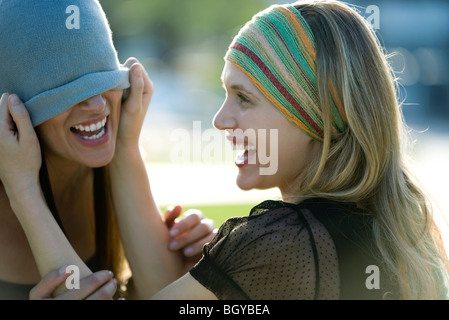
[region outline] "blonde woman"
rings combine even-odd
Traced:
[[[202,260],[185,275],[156,294],[153,298],[164,299],[442,299],[447,298],[447,277],[446,256],[429,201],[408,169],[404,151],[404,126],[395,88],[395,81],[383,51],[373,31],[360,15],[347,5],[334,1],[302,1],[288,5],[274,5],[256,15],[242,28],[229,47],[222,76],[227,97],[213,122],[219,130],[226,130],[231,143],[240,150],[235,161],[238,167],[237,185],[243,189],[279,187],[283,201],[268,200],[253,208],[248,217],[232,218],[223,224],[214,240],[204,247]],[[264,166],[259,160],[258,140],[263,136],[241,134],[249,131],[269,133],[272,129],[277,132],[278,170],[270,175],[260,174]]]

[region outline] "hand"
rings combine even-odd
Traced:
[[[25,194],[25,190],[31,186],[34,186],[39,180],[39,171],[42,162],[39,142],[33,127],[28,113],[24,105],[17,95],[5,93],[1,97],[0,104],[0,177],[9,196],[12,194]]]
[[[196,262],[201,258],[203,246],[214,238],[216,234],[215,224],[213,220],[206,218],[200,210],[192,209],[186,211],[181,219],[177,219],[182,211],[181,206],[175,206],[175,207],[167,209],[164,215],[165,221],[170,230],[171,240],[169,244],[169,250],[182,250],[184,256],[187,262]]]
[[[117,283],[113,276],[112,272],[103,270],[92,274],[80,280],[79,289],[71,289],[53,298],[53,292],[66,281],[70,274],[65,272],[65,266],[58,270],[54,270],[45,275],[41,280],[30,292],[29,296],[30,300],[48,300],[52,299],[57,300],[80,300],[84,299],[89,300],[112,300],[117,288]]]
[[[129,94],[128,96],[122,105],[120,121],[117,139],[118,149],[122,146],[134,148],[138,148],[139,138],[144,119],[153,93],[153,85],[142,65],[134,58],[129,58],[123,66],[130,69],[130,83]]]

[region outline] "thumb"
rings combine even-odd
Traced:
[[[26,137],[35,134],[35,132],[28,112],[25,106],[16,94],[11,94],[8,100],[8,108],[12,118],[17,128],[19,134]]]
[[[133,110],[139,110],[142,104],[142,96],[144,88],[143,70],[141,65],[138,63],[134,63],[130,68],[130,85],[128,98],[125,102],[126,107],[127,105],[134,101],[134,106]]]
[[[45,275],[37,285],[31,289],[29,296],[30,300],[38,300],[51,298],[53,293],[59,286],[63,284],[70,274],[65,272],[67,266],[64,266],[57,270],[54,270]]]

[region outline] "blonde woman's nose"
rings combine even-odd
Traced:
[[[236,128],[237,124],[237,122],[234,116],[226,102],[225,102],[220,109],[216,114],[214,117],[213,122],[214,127],[220,130],[223,130]]]

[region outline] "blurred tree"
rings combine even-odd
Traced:
[[[238,31],[252,16],[272,3],[270,0],[228,0],[224,1],[212,0],[100,0],[109,21],[113,33],[114,41],[119,53],[119,59],[123,61],[130,56],[137,57],[154,76],[159,70],[163,74],[175,73],[178,78],[183,74],[193,83],[202,83],[198,86],[211,92],[222,93],[220,75],[223,64],[223,57],[233,37]]]
[[[172,58],[171,54],[174,49],[185,46],[194,46],[209,38],[224,38],[228,42],[216,50],[223,53],[234,35],[254,14],[268,6],[269,0],[229,0],[223,1],[209,0],[100,0],[107,15],[114,34],[114,39],[118,44],[126,38],[135,37],[144,37],[160,46],[154,51],[168,61]]]

